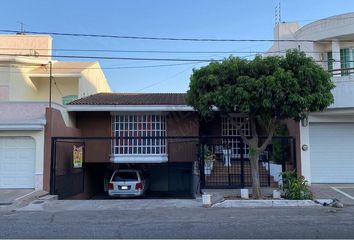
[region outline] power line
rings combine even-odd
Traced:
[[[190,65],[193,64],[204,63],[202,62],[196,62],[198,63],[192,62],[185,62],[187,63],[168,64],[150,65],[132,66],[125,66],[107,67],[54,67],[54,69],[105,69],[109,70],[130,69],[149,68],[165,67],[176,66]],[[21,66],[21,68],[32,68],[38,65],[34,65],[32,66]],[[0,67],[9,67],[7,66],[1,66],[0,64]]]
[[[179,51],[169,50],[135,50],[113,49],[81,49],[59,48],[55,48],[51,49],[45,48],[35,48],[37,49],[29,48],[1,48],[0,46],[0,50],[35,50],[39,51],[44,50],[42,51],[50,50],[54,51],[73,52],[99,52],[116,53],[114,52],[121,53],[160,53],[183,54],[225,54],[230,53],[230,54],[234,53],[245,54],[261,54],[270,53],[268,54],[277,53],[285,53],[286,51],[287,50],[271,51],[235,51],[231,50],[227,51],[191,51],[183,50]],[[320,51],[304,51],[302,52],[309,53],[326,53],[328,52]],[[339,53],[339,51],[332,51],[332,53]]]
[[[55,55],[41,54],[37,54],[36,57],[47,57],[68,58],[89,59],[94,59],[115,60],[123,60],[144,61],[164,61],[185,62],[207,62],[218,61],[222,61],[222,59],[192,59],[172,58],[150,58],[130,57],[121,57],[101,56],[92,56],[72,55]],[[35,57],[27,54],[0,54],[0,56],[4,56],[33,57]]]
[[[199,59],[177,58],[152,58],[130,57],[122,57],[100,56],[94,56],[72,55],[52,55],[42,54],[38,54],[34,57],[45,57],[52,58],[50,57],[62,58],[93,59],[115,60],[122,60],[143,61],[162,61],[183,62],[196,62],[200,63],[205,62],[220,62],[226,60],[224,59]],[[0,56],[4,56],[25,57],[31,57],[33,58],[34,56],[26,54],[1,54],[0,52]],[[334,60],[314,60],[314,62],[320,62],[324,63],[328,62],[332,62]],[[354,62],[354,61],[345,61],[348,62]],[[74,69],[79,69],[77,68],[72,68]]]
[[[115,53],[113,52],[122,53],[158,53],[187,54],[209,54],[230,53],[242,53],[246,54],[253,53],[266,53],[266,51],[236,51],[232,50],[228,51],[191,51],[183,50],[179,51],[171,50],[135,50],[113,49],[77,49],[55,48],[51,49],[43,48],[35,48],[37,49],[29,48],[1,48],[0,46],[0,50],[35,50],[39,51],[44,50],[44,51],[49,50],[55,51],[72,52],[102,52]],[[270,52],[273,53],[278,53],[279,51],[275,52]]]
[[[163,83],[164,83],[170,80],[187,71],[191,68],[189,67],[185,69],[182,69],[184,70],[178,72],[164,80],[157,82],[154,83],[144,87],[136,91],[136,92],[140,92],[144,90],[160,84]],[[193,65],[192,68],[196,66],[199,63],[197,63]]]
[[[109,38],[120,39],[146,40],[170,41],[181,41],[204,42],[323,42],[323,43],[327,42],[329,43],[333,41],[331,39],[325,40],[298,39],[233,39],[211,38],[187,38],[165,37],[155,37],[139,36],[117,35],[97,34],[75,33],[52,32],[32,31],[26,31],[26,33],[35,34],[64,36],[81,37]],[[16,30],[0,29],[0,32],[9,33],[19,33]],[[354,40],[340,40],[340,42],[354,42]]]

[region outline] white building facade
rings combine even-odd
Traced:
[[[273,38],[281,40],[292,40],[274,42],[274,44],[269,50],[267,55],[285,55],[287,49],[298,49],[305,52],[309,56],[313,57],[323,68],[331,72],[333,81],[336,86],[332,92],[334,96],[334,102],[326,111],[318,113],[311,113],[307,122],[300,123],[300,148],[301,174],[311,183],[354,183],[354,13],[348,13],[319,20],[306,25],[300,28],[299,24],[295,23],[280,23],[276,25]]]

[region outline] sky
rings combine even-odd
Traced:
[[[3,1],[1,5],[0,30],[20,30],[20,22],[24,22],[26,31],[76,33],[157,37],[192,38],[243,39],[273,39],[273,30],[275,23],[275,8],[280,2],[281,8],[281,21],[289,22],[296,21],[302,26],[319,19],[331,16],[354,11],[354,4],[353,0],[228,0],[177,0],[173,1],[161,0],[102,0],[98,1],[76,0],[38,0],[34,1],[24,0]],[[233,55],[251,59],[255,52],[267,51],[272,43],[258,42],[188,42],[101,38],[78,37],[68,36],[53,36],[53,48],[58,49],[92,50],[163,51],[180,51],[178,53],[114,52],[70,51],[56,50],[52,54],[63,55],[75,55],[143,58],[212,59],[222,59],[229,56],[236,51]],[[200,68],[207,63],[183,62],[111,60],[97,59],[100,64],[111,87],[113,92],[184,92],[188,90],[189,81],[193,68]],[[84,61],[81,59],[55,59],[66,61]],[[208,53],[180,53],[182,51],[206,52]],[[211,52],[227,52],[225,53],[209,53]]]

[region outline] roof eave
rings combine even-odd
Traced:
[[[55,77],[81,77],[81,73],[53,73],[52,76]],[[29,77],[49,77],[49,73],[31,73],[30,72]]]
[[[162,111],[160,112],[167,111],[195,111],[193,107],[186,105],[67,105],[66,107],[69,112],[93,111],[108,111],[112,112],[117,111],[131,112],[148,111]]]
[[[12,123],[8,122],[0,122],[0,130],[5,131],[38,131],[43,130],[46,123],[46,120],[44,119],[40,119],[35,121],[19,122]]]

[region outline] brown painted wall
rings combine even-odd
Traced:
[[[289,135],[295,138],[295,147],[296,163],[297,173],[298,175],[302,175],[301,170],[301,155],[300,136],[300,129],[299,122],[292,120],[287,120],[287,124],[289,131]]]
[[[217,115],[210,119],[205,119],[201,120],[200,127],[200,135],[203,136],[221,136],[221,117]],[[205,143],[210,144],[220,144],[222,143],[222,139],[220,138],[215,138],[213,139],[207,139],[206,138]]]
[[[91,137],[100,136],[98,137],[106,136],[111,137],[111,116],[109,112],[79,112],[77,115],[77,124],[80,129],[83,136]],[[199,126],[197,114],[192,112],[170,112],[167,117],[167,136],[199,136]],[[197,140],[193,141],[180,140],[168,140],[168,146],[169,162],[190,162],[196,160],[197,152]],[[111,144],[110,140],[92,140],[86,141],[85,162],[90,163],[109,162],[109,156],[111,153]]]
[[[80,129],[67,127],[65,123],[59,110],[46,108],[46,113],[45,137],[44,156],[44,168],[43,187],[45,191],[50,191],[50,179],[51,157],[51,136],[64,137],[76,137],[81,136]],[[66,156],[72,154],[72,148],[66,148],[61,148],[61,155]],[[65,171],[65,166],[60,163],[56,164]]]
[[[187,136],[199,136],[199,122],[197,114],[193,112],[170,112],[167,117],[167,135],[180,137]],[[168,139],[168,152],[169,162],[192,162],[197,160],[198,146],[198,139],[193,140],[189,139]]]
[[[83,137],[111,137],[111,116],[109,112],[77,112],[77,125],[80,129]],[[111,140],[87,140],[85,144],[85,161],[88,163],[92,163],[109,162],[109,156],[111,153]]]

